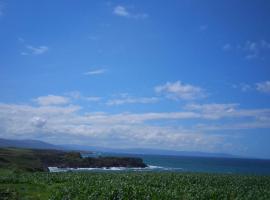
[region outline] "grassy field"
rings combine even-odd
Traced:
[[[30,173],[14,173],[8,170],[0,170],[0,200],[7,199],[34,200],[43,199],[80,200],[91,199],[95,200],[100,199],[161,199],[165,200],[180,199],[249,199],[253,200],[262,199],[270,199],[270,176],[255,176],[208,174],[184,173],[166,173],[140,172],[94,173],[48,173],[44,172]]]

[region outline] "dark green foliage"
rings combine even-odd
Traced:
[[[90,165],[93,167],[112,167],[110,166],[117,167],[139,167],[143,168],[148,166],[144,164],[142,159],[140,158],[121,157],[99,157],[97,158],[86,158],[88,163],[88,165]]]
[[[252,200],[263,199],[267,200],[270,199],[270,176],[254,176],[232,175],[208,174],[184,173],[165,173],[143,172],[120,172],[118,173],[22,173],[16,174],[6,173],[0,176],[0,191],[14,199],[36,199],[66,200],[103,199],[121,199],[125,200],[134,199],[160,199],[164,200],[195,199],[209,200],[214,199],[248,199]]]
[[[79,152],[68,152],[57,150],[20,149],[18,148],[0,148],[0,169],[12,169],[15,171],[28,171],[32,172],[37,171],[48,171],[48,167],[52,166],[55,167],[65,168],[102,167],[146,167],[142,159],[138,158],[134,158],[124,157],[123,158],[117,157],[110,157],[88,158],[83,158]]]
[[[33,171],[31,172],[38,171],[44,171],[42,164],[39,159],[36,158],[33,151],[27,149],[7,148],[0,148],[0,169],[7,169],[15,171]]]

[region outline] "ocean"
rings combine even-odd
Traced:
[[[66,169],[50,168],[50,172],[68,171],[66,170],[77,171],[140,171],[154,171],[161,172],[165,171],[182,172],[193,172],[212,173],[235,174],[263,175],[270,175],[270,160],[257,159],[235,158],[226,158],[204,157],[176,156],[154,155],[148,155],[126,154],[104,153],[97,154],[83,154],[84,157],[101,156],[110,156],[133,157],[139,157],[143,159],[144,163],[148,165],[148,167],[143,169],[139,168],[128,168],[130,169],[120,167],[104,168],[99,169],[95,168],[73,169]]]

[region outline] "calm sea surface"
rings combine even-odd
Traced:
[[[156,171],[160,172],[164,171],[185,172],[195,172],[214,173],[237,174],[270,175],[270,160],[254,159],[232,158],[218,158],[198,157],[176,156],[147,155],[127,154],[101,153],[97,154],[83,154],[84,157],[110,156],[129,157],[139,157],[143,159],[144,163],[149,166],[146,168],[125,168],[121,167],[101,168],[77,168],[79,169],[50,167],[49,169],[51,172],[74,171],[138,171]]]
[[[251,174],[270,175],[270,160],[255,159],[233,158],[217,158],[197,157],[175,156],[146,155],[119,154],[111,154],[106,153],[102,154],[99,154],[99,156],[120,156],[139,157],[143,159],[145,163],[150,167],[144,170],[159,171],[168,171],[191,172],[197,172],[218,173],[226,173],[247,174]]]

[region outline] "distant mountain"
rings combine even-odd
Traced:
[[[160,149],[138,148],[132,148],[120,149],[101,147],[96,146],[78,145],[69,144],[63,145],[56,145],[37,140],[18,140],[4,139],[0,139],[0,147],[17,147],[22,148],[45,149],[66,150],[89,151],[99,152],[110,153],[131,154],[154,155],[162,155],[179,156],[183,156],[206,157],[239,157],[230,154],[218,153],[195,152],[189,151],[184,151],[166,150]]]
[[[240,157],[234,155],[222,153],[210,153],[204,152],[186,151],[166,150],[162,149],[158,149],[138,148],[129,148],[123,149],[107,148],[94,146],[76,145],[61,145],[62,148],[66,149],[81,150],[88,151],[92,151],[108,153],[113,153],[128,154],[132,154],[151,155],[161,155],[180,156],[184,156],[203,157],[224,157],[222,158]]]
[[[0,137],[0,147],[12,147],[25,148],[42,149],[61,149],[61,147],[56,145],[50,144],[42,141],[36,140],[20,140],[2,139]]]
[[[235,156],[230,154],[220,153],[210,153],[206,152],[190,151],[180,151],[172,150],[156,149],[138,148],[132,148],[128,149],[118,150],[119,153],[126,153],[135,154],[154,155],[162,155],[181,156],[186,156],[203,157],[237,157]]]
[[[103,147],[93,146],[82,145],[70,144],[67,144],[63,145],[59,145],[60,148],[65,149],[70,149],[75,150],[86,151],[103,152],[107,152],[116,153],[118,152],[117,149]]]

